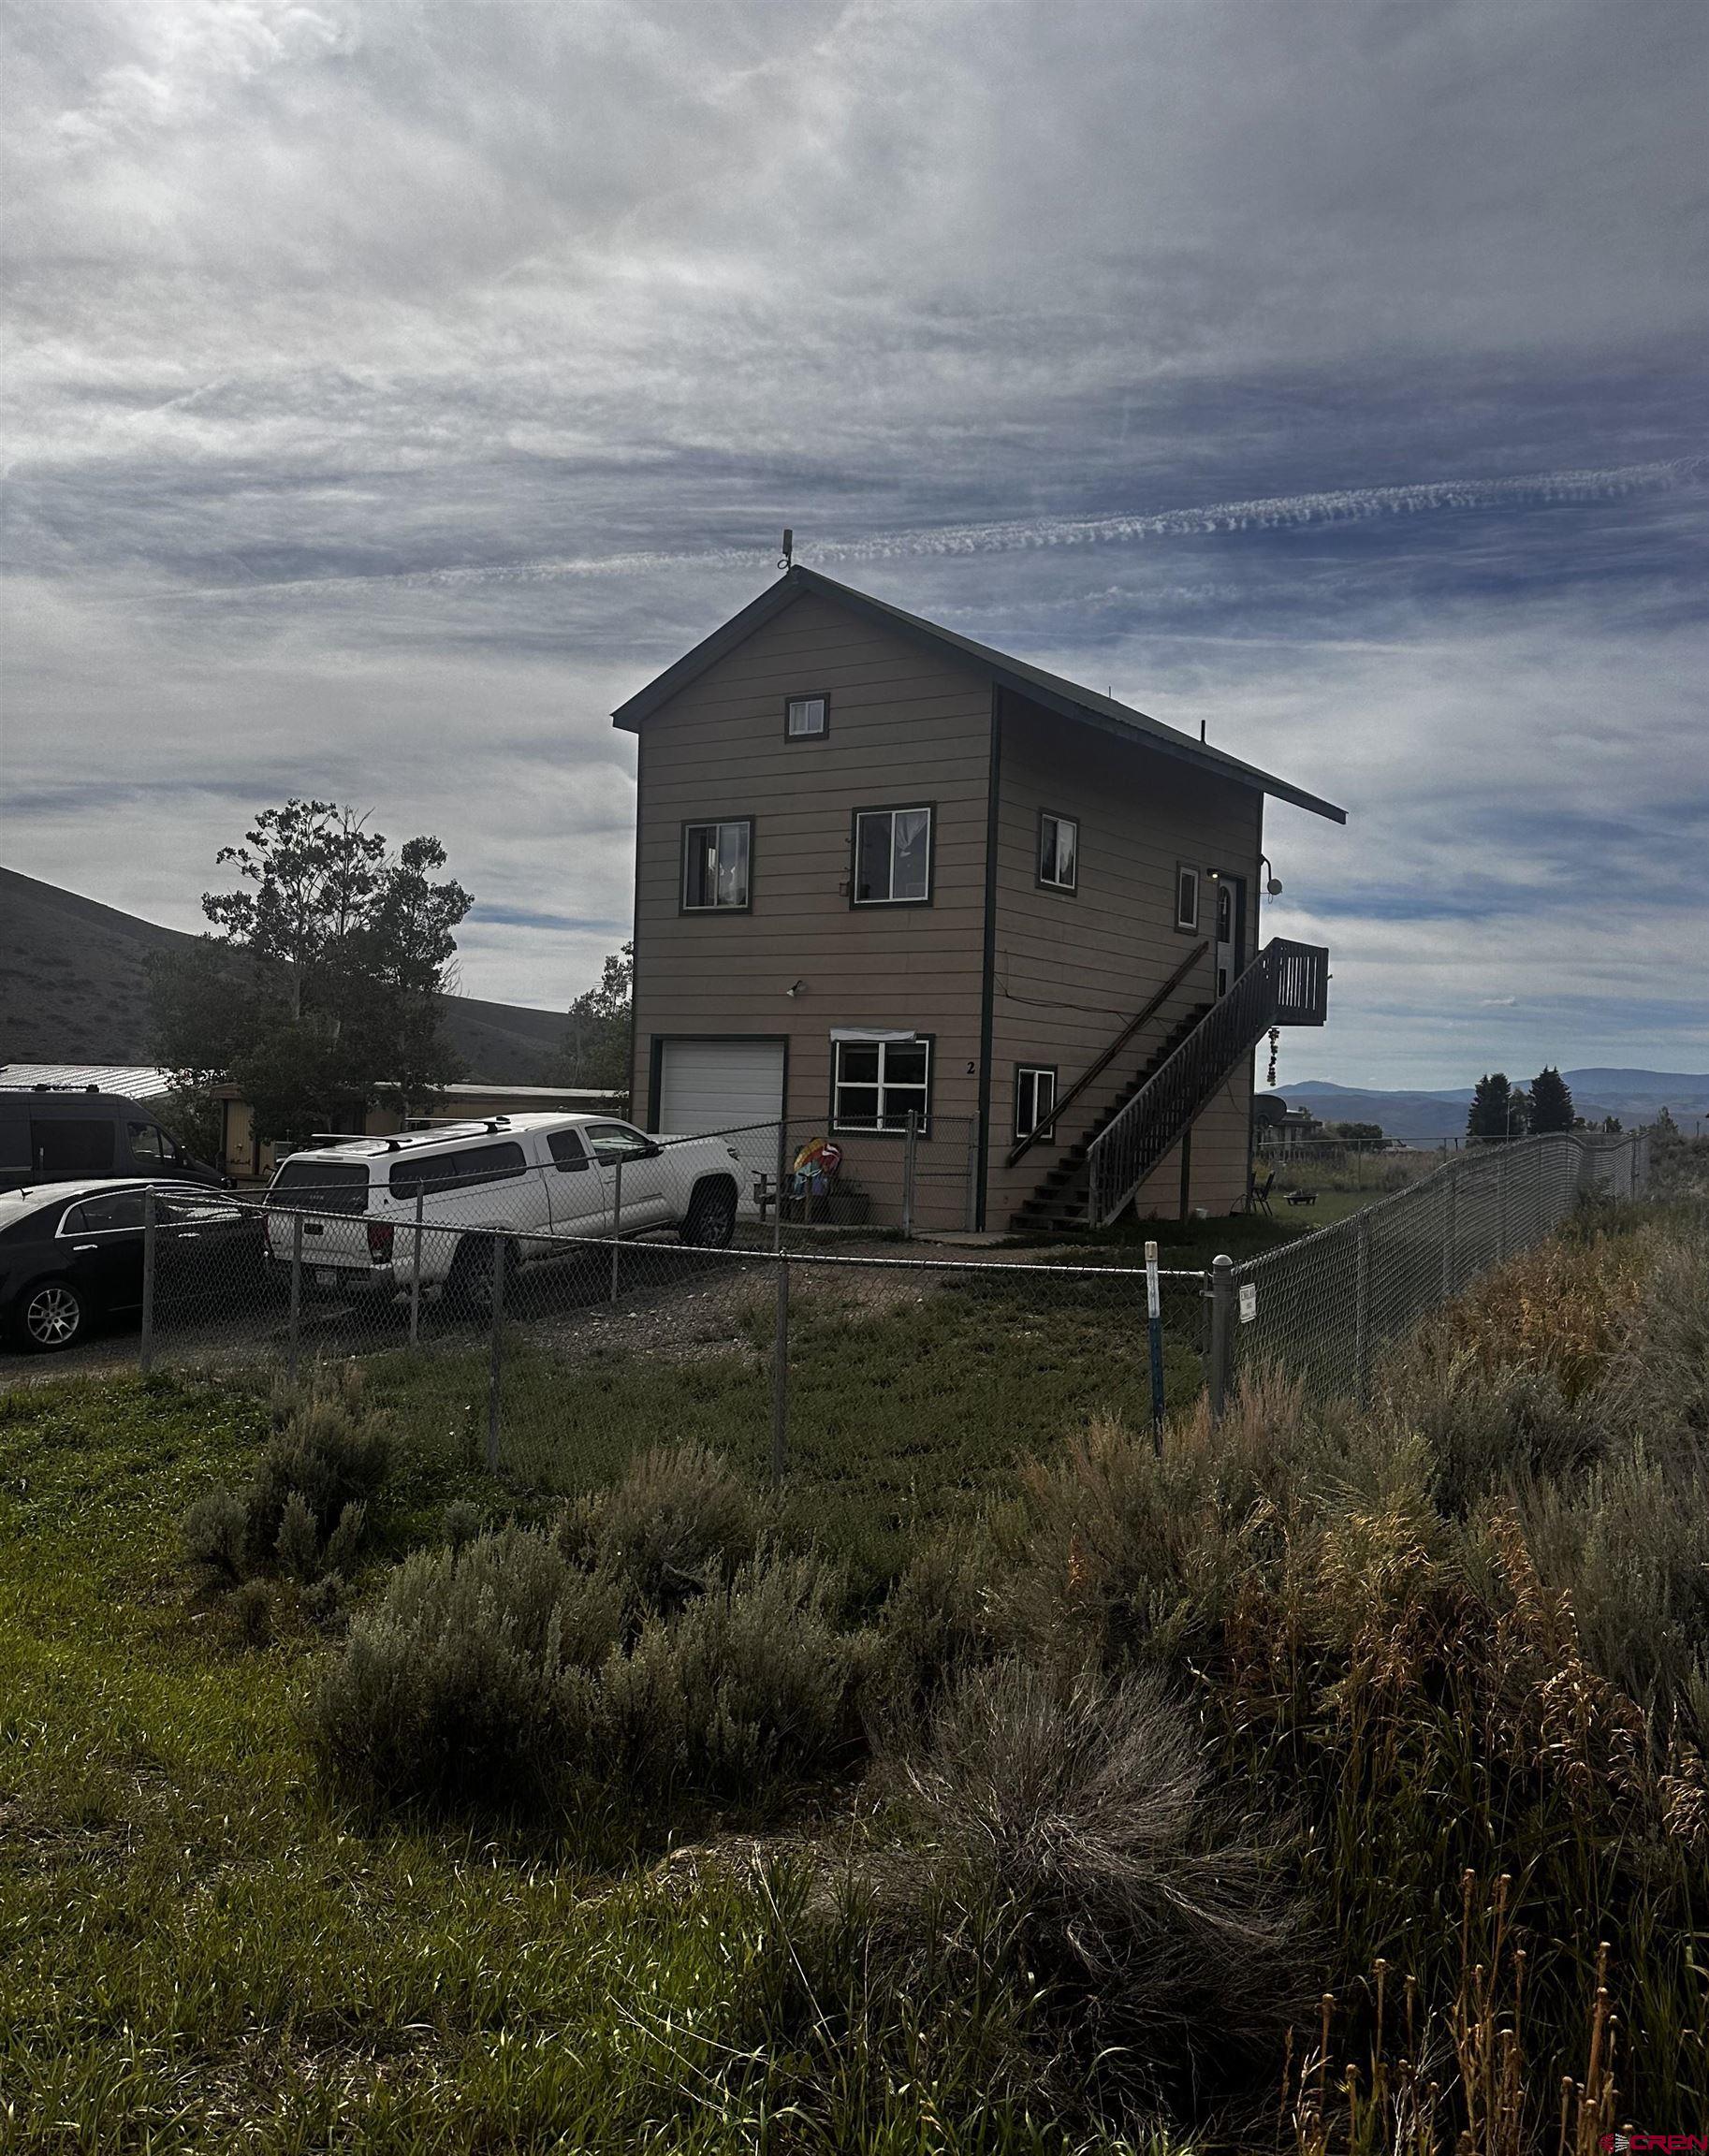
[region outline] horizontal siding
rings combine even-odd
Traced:
[[[636,1108],[645,1109],[653,1040],[679,1034],[777,1036],[788,1040],[787,1108],[805,1136],[827,1124],[833,1026],[912,1028],[935,1036],[932,1158],[962,1158],[976,1103],[980,1019],[990,692],[985,680],[811,594],[801,599],[642,721],[636,904]],[[852,909],[848,899],[854,810],[921,802],[934,805],[932,904]],[[683,823],[742,816],[754,820],[750,912],[684,915],[679,910]],[[965,1177],[944,1174],[921,1183],[922,1224],[947,1228],[964,1225]],[[813,692],[830,696],[830,728],[825,737],[794,742],[783,736],[783,699]],[[867,1179],[885,1180],[886,1140],[859,1141]]]
[[[1059,1093],[1067,1090],[1202,940],[1214,942],[1213,891],[1204,885],[1199,934],[1181,934],[1173,927],[1176,862],[1248,878],[1247,956],[1253,954],[1260,844],[1260,796],[1252,790],[1030,707],[1005,700],[999,824],[999,906],[996,933],[992,1109],[995,1137],[988,1218],[1000,1225],[1048,1173],[1056,1149],[1037,1145],[1011,1171],[1001,1161],[1013,1141],[1015,1070],[1023,1063],[1056,1066]],[[1223,1213],[1243,1189],[1249,1069],[1244,1069],[1195,1125],[1190,1204]],[[1151,1022],[1071,1109],[1060,1127],[1061,1144],[1073,1144],[1090,1129],[1190,1006],[1211,999],[1213,954],[1207,954]],[[1072,896],[1040,888],[1035,878],[1039,810],[1072,816],[1079,824],[1078,888]],[[1143,1209],[1176,1214],[1180,1204],[1179,1156],[1171,1156],[1147,1182]],[[1238,1126],[1234,1165],[1227,1133]]]
[[[643,721],[636,889],[636,1109],[645,1109],[654,1039],[679,1034],[787,1039],[790,1115],[822,1128],[827,1116],[833,1026],[912,1027],[935,1036],[934,1146],[960,1144],[978,1105],[990,687],[978,674],[810,593]],[[1050,1166],[1051,1149],[1037,1147],[1015,1172],[1001,1166],[1012,1141],[1015,1064],[1054,1063],[1064,1091],[1198,941],[1172,929],[1176,860],[1245,875],[1256,908],[1260,797],[1243,787],[1007,697],[1000,798],[989,1223],[999,1228]],[[851,818],[856,808],[934,804],[934,901],[929,907],[850,908]],[[740,816],[753,819],[752,906],[748,913],[683,915],[679,909],[683,823]],[[1244,1189],[1249,1071],[1239,1071],[1199,1122],[1193,1146],[1191,1203],[1224,1212]],[[1210,960],[1073,1113],[1064,1136],[1076,1138],[1146,1060],[1190,1001],[1209,997]],[[1080,826],[1080,889],[1069,898],[1035,886],[1036,817],[1041,806],[1075,817]],[[825,738],[791,742],[782,734],[786,695],[827,693],[830,726]],[[1141,1195],[1146,1208],[1172,1214],[1179,1207],[1179,1163],[1162,1164]],[[921,1191],[926,1224],[959,1227],[963,1199],[947,1184]],[[1208,885],[1203,937],[1213,928]]]

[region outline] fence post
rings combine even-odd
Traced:
[[[1369,1406],[1370,1346],[1370,1260],[1368,1215],[1362,1213],[1356,1217],[1354,1340],[1355,1387],[1357,1404],[1362,1409]]]
[[[299,1211],[292,1215],[292,1235],[286,1373],[287,1384],[294,1386],[298,1376],[301,1301],[301,1268],[303,1228],[303,1215]]]
[[[491,1322],[486,1453],[487,1472],[496,1475],[500,1464],[502,1346],[506,1267],[504,1237],[495,1233],[491,1240],[490,1311]]]
[[[157,1226],[154,1191],[145,1187],[143,1197],[142,1307],[139,1363],[140,1373],[147,1377],[152,1367],[153,1348]]]
[[[776,1264],[776,1297],[772,1386],[772,1429],[770,1472],[773,1484],[781,1484],[787,1463],[787,1410],[789,1306],[789,1260],[786,1255],[779,1255]]]
[[[918,1111],[910,1107],[906,1114],[902,1185],[902,1209],[901,1228],[904,1238],[912,1239],[913,1231]]]
[[[621,1217],[622,1162],[620,1158],[614,1164],[610,1300],[614,1304],[620,1297]]]
[[[1457,1276],[1456,1251],[1457,1231],[1457,1199],[1458,1173],[1451,1169],[1445,1176],[1441,1295],[1444,1302],[1454,1294]]]
[[[410,1304],[409,1337],[412,1346],[418,1345],[419,1332],[421,1280],[424,1243],[423,1218],[424,1207],[424,1189],[418,1187],[416,1202],[414,1235],[414,1257]]]
[[[1498,1262],[1505,1263],[1509,1254],[1508,1166],[1506,1147],[1504,1144],[1497,1158],[1497,1169],[1498,1209]]]
[[[787,1119],[780,1118],[778,1129],[776,1173],[774,1191],[774,1252],[781,1253],[783,1246],[783,1202],[788,1171]]]
[[[1210,1414],[1213,1423],[1222,1420],[1229,1380],[1233,1333],[1232,1320],[1234,1293],[1233,1260],[1223,1253],[1214,1257],[1211,1276],[1211,1302],[1208,1388]]]
[[[1148,1239],[1144,1246],[1147,1287],[1147,1311],[1154,1448],[1160,1458],[1161,1454],[1165,1399],[1160,1284],[1158,1260],[1158,1243]]]
[[[979,1174],[979,1151],[982,1127],[978,1117],[969,1118],[965,1192],[964,1225],[969,1233],[975,1231],[977,1225],[977,1197]]]

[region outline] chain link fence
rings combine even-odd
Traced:
[[[927,1493],[989,1491],[996,1470],[1103,1414],[1147,1428],[1154,1411],[1146,1271],[1130,1263],[1060,1262],[1008,1248],[925,1255],[898,1242],[820,1234],[815,1247],[775,1247],[776,1215],[744,1220],[731,1247],[698,1247],[665,1234],[575,1236],[436,1221],[432,1196],[402,1225],[347,1209],[331,1187],[258,1200],[219,1195],[158,1206],[146,1236],[142,1365],[302,1383],[320,1366],[361,1362],[372,1394],[433,1450],[532,1491],[568,1492],[610,1479],[635,1452],[668,1439],[705,1443],[758,1475],[789,1475],[835,1499],[842,1480],[879,1493],[879,1512],[901,1524]],[[1161,1376],[1167,1411],[1186,1408],[1203,1389],[1206,1275],[1198,1270],[1159,1274]]]
[[[1329,1228],[1237,1267],[1220,1259],[1213,1270],[1212,1400],[1215,1408],[1241,1371],[1269,1363],[1304,1375],[1314,1392],[1368,1401],[1375,1358],[1433,1309],[1558,1227],[1585,1195],[1630,1200],[1648,1187],[1648,1138],[1643,1132],[1614,1137],[1562,1132],[1491,1145],[1453,1157],[1429,1175]]]
[[[522,1490],[568,1492],[610,1479],[639,1450],[666,1440],[700,1441],[759,1474],[800,1478],[830,1502],[857,1480],[897,1525],[948,1490],[987,1491],[997,1471],[1103,1414],[1147,1428],[1160,1390],[1168,1412],[1187,1408],[1207,1385],[1214,1414],[1242,1373],[1270,1363],[1302,1373],[1317,1393],[1368,1398],[1375,1359],[1431,1310],[1559,1225],[1584,1195],[1639,1196],[1648,1181],[1647,1138],[1538,1137],[1455,1158],[1423,1182],[1249,1263],[1159,1274],[1156,1385],[1146,1274],[1112,1246],[1065,1255],[996,1247],[954,1254],[788,1221],[753,1200],[728,1247],[702,1247],[658,1231],[587,1236],[494,1227],[490,1188],[421,1196],[414,1221],[376,1218],[353,1185],[250,1198],[211,1191],[146,1200],[140,1365],[300,1384],[319,1366],[361,1362],[377,1398],[428,1446]],[[791,1133],[762,1126],[777,1150]]]
[[[694,1134],[717,1139],[739,1155],[746,1179],[744,1244],[775,1248],[813,1248],[832,1231],[901,1234],[971,1231],[976,1222],[979,1129],[976,1119],[936,1114],[925,1119],[913,1114],[892,1130],[833,1129],[825,1117],[765,1122]],[[680,1137],[661,1137],[664,1146],[694,1141]]]

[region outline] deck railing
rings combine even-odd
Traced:
[[[1113,1220],[1175,1144],[1238,1062],[1272,1026],[1322,1026],[1326,1013],[1328,954],[1325,948],[1274,939],[1140,1091],[1093,1142],[1088,1151],[1088,1218],[1094,1227]]]

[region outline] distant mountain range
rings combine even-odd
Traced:
[[[1383,1090],[1352,1086],[1331,1081],[1303,1081],[1279,1087],[1282,1098],[1327,1122],[1353,1121],[1378,1123],[1386,1134],[1413,1144],[1432,1144],[1464,1135],[1473,1087],[1438,1091]],[[1709,1075],[1599,1067],[1563,1071],[1576,1113],[1596,1123],[1612,1114],[1629,1127],[1650,1122],[1664,1105],[1675,1118],[1709,1115]]]
[[[153,924],[12,870],[0,868],[0,1062],[145,1065],[154,1062],[144,962],[153,952],[190,946],[197,938]],[[504,1085],[551,1085],[565,1026],[563,1014],[456,996],[446,999],[446,1034],[466,1064],[469,1079]]]

